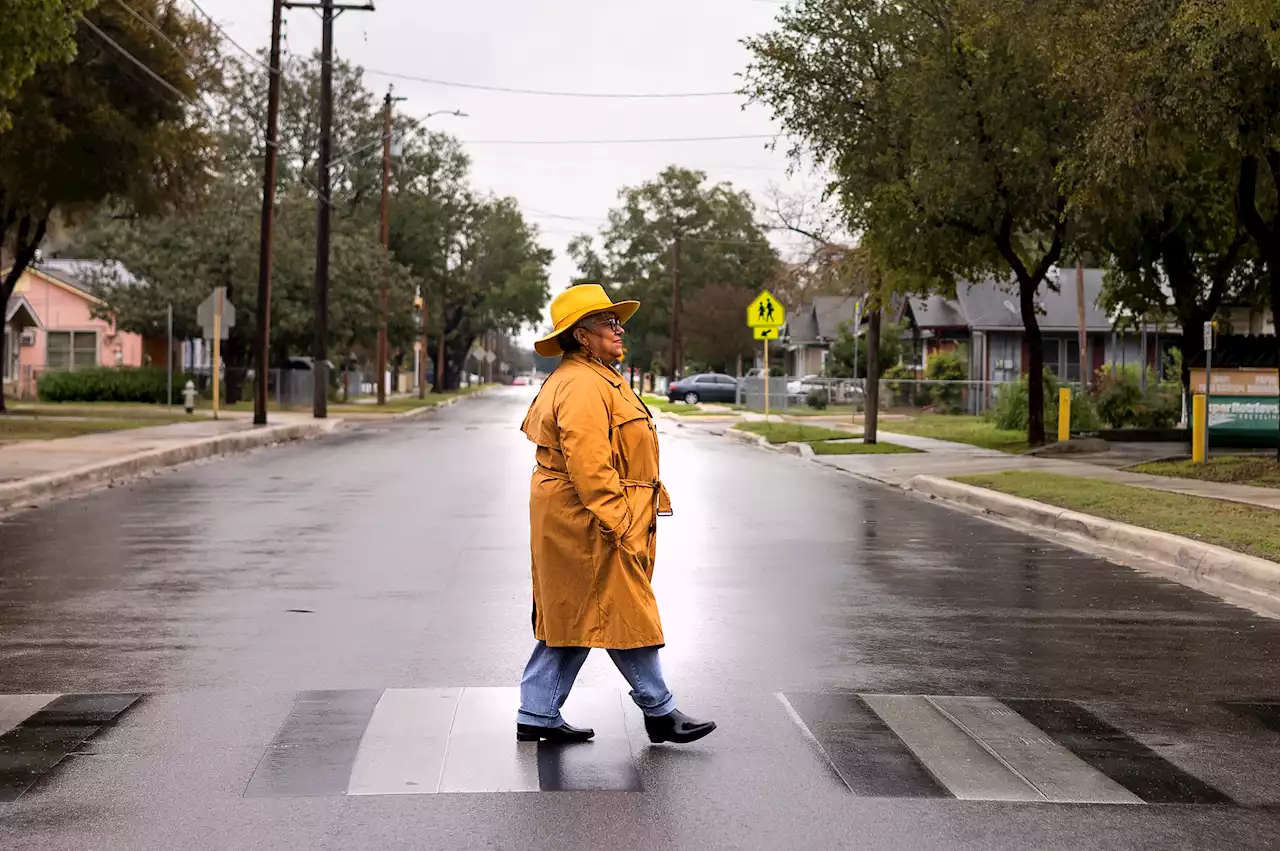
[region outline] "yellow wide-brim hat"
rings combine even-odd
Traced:
[[[606,311],[615,311],[620,321],[625,323],[634,315],[640,306],[640,302],[632,300],[613,302],[600,284],[578,284],[568,288],[554,298],[551,304],[550,311],[554,329],[551,333],[535,342],[535,351],[546,358],[564,354],[557,338],[584,317],[591,314]]]

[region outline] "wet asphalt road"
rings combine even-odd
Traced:
[[[600,747],[555,766],[538,753],[530,787],[633,790],[488,792],[481,774],[507,771],[509,726],[420,743],[424,753],[441,743],[445,769],[423,770],[444,794],[381,794],[388,762],[420,759],[396,734],[390,706],[441,708],[457,730],[469,714],[504,716],[530,646],[527,493],[533,451],[516,429],[533,391],[512,388],[453,407],[431,420],[356,429],[327,440],[209,464],[5,519],[0,525],[0,696],[0,809],[0,848],[551,849],[653,848],[1272,849],[1280,846],[1280,625],[1198,593],[804,462],[663,423],[663,468],[677,514],[662,523],[656,585],[667,634],[663,663],[682,709],[718,720],[717,733],[689,749],[648,746],[638,713],[612,693],[623,685],[604,654],[593,654],[579,681],[583,702],[568,720],[601,729]],[[1129,805],[986,799],[983,782],[1002,770],[932,714],[948,695],[999,699],[997,719],[1030,725],[1013,745],[1049,748]]]

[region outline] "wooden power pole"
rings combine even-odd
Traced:
[[[283,6],[283,0],[274,0],[269,58],[269,82],[264,174],[260,237],[260,248],[255,347],[254,425],[267,425],[268,382],[270,362],[270,302],[273,249],[273,231],[278,153],[278,131],[281,87],[280,52]]]
[[[332,202],[330,173],[332,138],[333,96],[332,88],[333,52],[333,27],[336,17],[345,11],[373,11],[372,3],[357,5],[336,3],[332,0],[318,0],[318,2],[286,2],[288,8],[311,8],[320,10],[322,18],[322,34],[320,132],[318,145],[317,224],[316,268],[314,303],[313,379],[314,383],[313,417],[322,419],[327,417],[329,267]]]
[[[672,245],[672,282],[673,286],[670,355],[671,380],[675,380],[679,376],[683,354],[680,342],[680,324],[681,302],[680,280],[681,236],[677,233],[674,238]]]

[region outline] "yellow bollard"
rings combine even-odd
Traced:
[[[1059,397],[1058,438],[1059,442],[1067,442],[1070,438],[1070,429],[1071,391],[1068,387],[1060,388]]]
[[[1192,418],[1192,461],[1197,464],[1205,463],[1206,459],[1207,442],[1205,438],[1207,434],[1207,399],[1205,395],[1198,394],[1193,397]]]

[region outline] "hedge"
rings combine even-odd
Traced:
[[[105,368],[101,367],[63,372],[47,372],[38,379],[37,390],[40,400],[46,402],[124,402],[161,404],[167,401],[166,387],[167,370],[159,367],[125,368]],[[181,392],[190,376],[174,374],[173,394],[174,400],[181,400]]]

